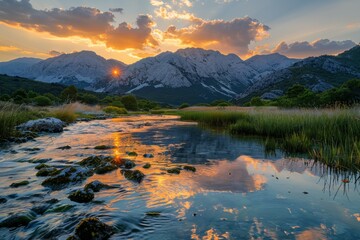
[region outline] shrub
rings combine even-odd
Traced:
[[[126,95],[121,98],[121,101],[126,109],[132,111],[136,111],[138,109],[138,105],[136,97],[132,95]]]
[[[179,107],[179,109],[183,109],[188,107],[191,106],[187,103],[182,103]]]
[[[77,116],[73,107],[69,105],[66,105],[62,107],[55,110],[50,113],[50,115],[63,121],[69,123],[75,122]]]
[[[34,98],[33,97],[33,101],[35,105],[40,106],[49,106],[53,103],[52,102],[48,97],[44,96],[38,96]]]
[[[106,107],[102,110],[105,112],[111,114],[116,114],[118,115],[127,114],[127,110],[125,108],[121,108],[114,106],[110,106]]]

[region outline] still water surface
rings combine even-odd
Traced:
[[[0,221],[12,213],[27,211],[52,198],[60,199],[59,205],[69,204],[75,206],[65,213],[48,213],[40,215],[27,226],[13,229],[0,228],[0,239],[65,239],[72,234],[75,227],[82,218],[93,216],[119,229],[112,239],[308,239],[360,239],[360,194],[358,177],[347,173],[336,174],[329,170],[308,160],[285,158],[281,151],[268,157],[264,152],[264,146],[255,139],[240,139],[203,129],[192,123],[179,121],[176,117],[166,116],[135,116],[122,118],[79,123],[69,126],[64,133],[40,136],[36,141],[8,147],[0,151],[0,197],[5,197],[9,200],[0,206]],[[125,153],[133,150],[138,153],[138,157],[131,157],[137,164],[136,168],[142,171],[146,176],[143,182],[139,184],[126,180],[119,170],[103,175],[94,175],[83,182],[59,191],[52,191],[40,185],[44,178],[36,177],[35,165],[28,160],[52,158],[47,164],[58,166],[71,165],[91,155],[109,155],[129,158]],[[97,179],[104,183],[118,187],[96,193],[93,202],[85,204],[72,202],[66,197],[72,190],[81,188],[87,183]],[[167,168],[180,165],[193,165],[198,170],[194,173],[183,170],[179,175],[165,173]],[[30,185],[11,189],[9,185],[20,180],[30,180]],[[116,146],[115,150],[93,150],[94,146],[103,144]],[[148,211],[159,211],[161,216],[146,216]],[[71,150],[61,150],[56,148],[70,144]],[[144,153],[154,154],[154,158],[143,158]],[[40,148],[40,150],[29,153],[26,148]],[[151,163],[151,169],[141,168],[146,163]],[[351,183],[343,183],[343,179],[349,179]]]

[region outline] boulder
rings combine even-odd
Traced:
[[[31,120],[16,127],[18,130],[23,131],[41,132],[58,133],[63,131],[63,129],[66,125],[67,124],[59,119],[50,117],[51,118],[46,118],[34,120]]]
[[[31,221],[35,219],[35,214],[32,212],[24,212],[20,213],[17,213],[10,216],[4,220],[0,223],[0,227],[3,227],[10,228],[24,226],[28,225]]]
[[[107,189],[114,188],[114,187],[104,184],[101,182],[97,180],[94,181],[89,183],[85,185],[84,190],[92,190],[94,192],[98,192],[103,189]]]
[[[141,171],[137,170],[122,170],[122,172],[123,174],[126,179],[140,183],[141,183],[143,179],[145,176]]]
[[[82,190],[77,190],[70,193],[68,197],[70,200],[75,202],[82,203],[87,203],[93,200],[94,196],[94,195],[93,191],[89,189],[85,190],[81,189]]]
[[[86,218],[81,221],[77,226],[75,230],[75,234],[73,237],[68,238],[70,239],[87,240],[98,240],[109,239],[112,234],[114,234],[114,228],[102,222],[97,218],[93,217],[89,218]]]

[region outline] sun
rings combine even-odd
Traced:
[[[112,70],[112,74],[114,77],[118,77],[120,75],[121,71],[119,69],[115,68]]]

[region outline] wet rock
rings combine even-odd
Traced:
[[[44,163],[48,162],[52,160],[51,158],[46,158],[42,159],[33,159],[28,162],[30,163]]]
[[[148,216],[152,216],[155,217],[160,216],[160,212],[154,211],[149,211],[151,212],[146,212],[147,217]]]
[[[304,191],[303,194],[308,195],[306,194],[310,194],[308,192]]]
[[[106,150],[116,148],[114,146],[106,145],[98,145],[100,146],[95,146],[94,149],[97,150]]]
[[[144,154],[143,157],[146,158],[152,158],[155,156],[152,154]]]
[[[82,203],[87,203],[93,200],[94,199],[94,195],[93,191],[89,189],[87,190],[80,189],[82,190],[77,190],[70,193],[68,197],[70,200],[75,202]]]
[[[116,170],[118,167],[115,165],[111,163],[105,163],[95,168],[95,173],[99,174],[103,174]]]
[[[74,236],[73,236],[67,239],[82,240],[98,240],[109,239],[112,234],[114,234],[114,228],[102,222],[97,218],[91,217],[93,218],[86,218],[81,221],[76,227]]]
[[[23,181],[22,181],[14,183],[13,183],[9,186],[13,188],[19,188],[17,187],[28,185],[29,183],[29,181],[25,181],[27,180]]]
[[[148,169],[152,166],[151,165],[150,163],[146,163],[143,167],[143,168]]]
[[[133,151],[131,152],[127,152],[127,155],[130,156],[137,156],[139,155],[135,152]]]
[[[82,160],[79,164],[82,166],[93,168],[97,167],[107,162],[111,162],[115,159],[113,157],[109,156],[104,156],[100,155],[98,156],[91,156]]]
[[[114,160],[114,164],[115,164],[121,168],[131,169],[132,168],[136,166],[135,162],[131,160],[127,159],[121,159],[119,160]]]
[[[6,203],[7,201],[7,199],[2,197],[0,197],[0,204]]]
[[[0,223],[0,227],[3,227],[10,228],[24,226],[28,225],[31,221],[35,219],[35,214],[31,212],[25,212],[21,213],[18,213],[10,216],[4,220]]]
[[[66,146],[58,147],[57,149],[63,150],[67,150],[71,149],[71,146],[67,145]]]
[[[65,187],[70,183],[74,183],[82,181],[89,177],[93,175],[92,171],[86,168],[78,167],[67,167],[63,169],[57,174],[58,175],[52,176],[43,181],[42,184],[43,186],[51,188],[53,190],[57,190],[61,189]]]
[[[39,151],[42,149],[38,148],[34,147],[36,148],[24,148],[21,150],[31,152]]]
[[[49,204],[54,204],[59,202],[59,200],[54,198],[46,201],[45,202]]]
[[[43,119],[31,120],[16,127],[17,129],[18,130],[23,131],[42,132],[58,133],[63,131],[63,129],[66,125],[66,123],[65,123],[59,119],[55,118],[45,118]]]
[[[43,168],[49,168],[50,166],[46,164],[42,163],[38,165],[34,168],[38,170],[39,170]]]
[[[114,187],[104,184],[101,182],[97,180],[94,181],[89,183],[84,187],[84,191],[91,190],[94,192],[98,192],[103,189],[107,189],[114,188]]]
[[[180,174],[181,168],[177,167],[174,168],[168,169],[167,168],[167,172],[173,174]]]
[[[141,183],[141,182],[145,176],[141,171],[137,170],[122,170],[122,172],[124,176],[126,179],[140,183]]]
[[[46,168],[42,168],[37,172],[36,176],[41,177],[53,176],[58,174],[62,170],[59,170],[54,167],[44,167]]]
[[[74,206],[75,205],[71,205],[65,204],[66,205],[62,205],[46,210],[45,213],[62,213],[67,211],[73,208]]]
[[[196,168],[195,167],[186,165],[186,166],[183,167],[183,169],[189,171],[196,172]]]
[[[31,212],[32,211],[37,214],[40,215],[44,214],[48,209],[51,205],[49,204],[42,204],[44,205],[34,206],[35,207],[31,208]]]

